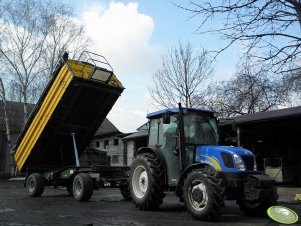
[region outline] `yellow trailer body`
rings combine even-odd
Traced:
[[[16,164],[16,169],[18,172],[49,168],[58,168],[75,165],[75,157],[72,137],[70,136],[74,132],[76,139],[78,155],[85,149],[94,134],[101,124],[124,89],[121,83],[113,73],[112,71],[86,62],[70,60],[66,60],[57,69],[47,87],[41,97],[18,138],[14,151],[14,157]]]

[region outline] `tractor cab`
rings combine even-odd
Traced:
[[[182,108],[181,112],[178,108],[174,108],[155,112],[147,115],[149,122],[149,134],[148,147],[152,149],[159,149],[159,151],[164,157],[168,170],[168,184],[172,186],[177,184],[181,173],[186,167],[195,163],[197,147],[205,145],[217,145],[219,138],[217,125],[217,121],[212,111],[189,108]]]

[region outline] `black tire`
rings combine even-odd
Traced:
[[[158,157],[153,154],[141,154],[136,157],[133,162],[131,166],[129,181],[130,190],[130,194],[133,201],[136,206],[142,210],[156,210],[162,204],[164,196],[163,190],[165,174],[164,173],[164,168]]]
[[[188,174],[183,187],[183,197],[186,208],[193,217],[198,220],[208,220],[212,221],[216,220],[221,213],[221,211],[224,206],[224,193],[225,189],[223,185],[222,181],[217,175],[216,171],[210,167],[205,167],[204,169],[200,169],[194,170]]]
[[[92,179],[89,174],[81,173],[77,175],[76,175],[73,181],[73,195],[76,200],[81,201],[87,201],[92,197],[93,191],[93,183]]]
[[[270,197],[265,198],[261,198],[256,200],[251,201],[242,199],[237,200],[237,204],[239,205],[241,211],[243,211],[246,215],[250,216],[263,217],[267,216],[267,209],[272,206],[276,205],[277,203],[278,198],[277,191],[276,187],[272,186],[274,187],[268,189],[271,190]]]
[[[45,186],[44,180],[43,176],[39,173],[34,173],[30,174],[26,181],[26,186],[30,197],[37,197],[41,196],[44,190]]]
[[[121,184],[120,187],[120,191],[121,195],[125,198],[123,199],[130,200],[131,200],[131,196],[130,192],[129,185],[128,183],[123,183],[125,184]]]

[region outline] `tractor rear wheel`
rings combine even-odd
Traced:
[[[37,197],[41,196],[44,190],[45,185],[43,176],[39,173],[34,173],[30,174],[26,181],[26,186],[28,190],[30,197]]]
[[[200,220],[214,220],[221,214],[221,210],[224,205],[224,196],[223,198],[224,189],[221,179],[217,177],[215,170],[209,167],[205,167],[207,168],[194,170],[189,173],[184,183],[183,192],[183,197],[185,205],[187,209],[194,218]]]
[[[134,160],[131,167],[129,184],[131,197],[135,205],[142,210],[153,210],[158,208],[160,204],[162,204],[164,196],[163,190],[164,174],[164,168],[158,157],[153,154],[147,154],[142,154],[137,156]]]
[[[88,201],[91,197],[93,193],[93,183],[92,179],[89,174],[81,173],[77,175],[76,175],[73,181],[73,195],[76,200],[81,201]]]

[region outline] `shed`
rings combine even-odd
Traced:
[[[118,130],[108,119],[105,119],[104,121],[97,131],[93,137],[90,142],[90,147],[94,148],[96,150],[104,151],[106,152],[108,157],[109,157],[109,164],[112,166],[126,166],[126,157],[124,143],[122,142],[122,138],[131,134],[132,133],[123,133]]]
[[[275,178],[278,182],[289,183],[301,184],[301,141],[300,137],[301,119],[301,106],[289,108],[238,116],[224,120],[220,120],[220,126],[221,140],[222,144],[240,146],[244,147],[252,151],[256,157],[258,166],[258,170],[265,171]]]
[[[141,147],[145,147],[147,146],[148,130],[148,123],[145,123],[136,130],[138,131],[127,136],[123,137],[124,146],[125,146],[124,150],[125,160],[125,164],[126,166],[130,166],[134,158],[135,154],[136,151]]]

